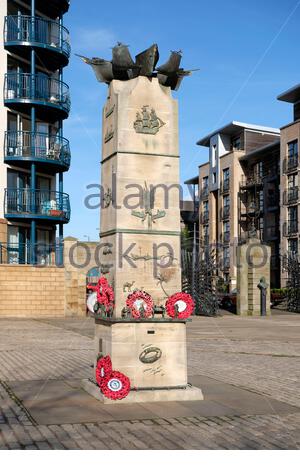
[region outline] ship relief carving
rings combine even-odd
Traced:
[[[156,114],[155,110],[147,105],[142,107],[141,112],[137,112],[136,116],[136,120],[134,123],[134,128],[136,133],[156,135],[161,127],[163,127],[165,124]]]

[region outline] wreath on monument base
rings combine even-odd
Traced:
[[[112,370],[112,364],[110,356],[106,356],[100,358],[97,363],[96,370],[96,381],[103,395],[112,400],[120,400],[125,398],[129,394],[131,386],[129,378],[120,372]]]
[[[112,400],[120,400],[125,398],[129,394],[130,390],[130,382],[129,378],[120,372],[116,371],[112,371],[110,376],[105,377],[101,386],[101,392],[108,398]]]
[[[106,377],[110,376],[110,375],[112,371],[112,363],[109,355],[104,357],[100,358],[97,363],[96,370],[96,381],[100,389]]]
[[[176,293],[169,297],[166,303],[166,311],[169,317],[174,318],[183,319],[187,319],[192,315],[194,311],[195,305],[193,298],[189,294],[181,292],[182,293]]]
[[[99,309],[103,311],[107,314],[111,314],[113,312],[114,306],[114,293],[113,288],[109,285],[107,280],[105,277],[101,277],[98,281],[96,288],[97,297],[97,301],[94,307],[95,312],[96,311],[100,310]]]
[[[133,318],[137,319],[142,318],[148,318],[153,315],[154,303],[152,297],[144,291],[137,290],[127,296],[126,305],[130,312]]]

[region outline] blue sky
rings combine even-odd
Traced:
[[[249,1],[233,0],[138,1],[134,0],[115,0],[111,4],[97,0],[72,0],[70,11],[65,17],[65,25],[70,29],[72,45],[72,58],[69,66],[65,71],[64,79],[71,86],[72,108],[70,117],[65,123],[65,137],[70,139],[72,154],[72,166],[65,178],[65,191],[71,195],[72,211],[71,223],[65,228],[65,235],[72,235],[84,240],[97,240],[99,229],[99,211],[85,209],[84,198],[91,192],[86,189],[87,185],[100,182],[100,152],[101,110],[106,97],[106,85],[101,85],[95,80],[92,70],[80,61],[74,54],[111,58],[111,48],[118,40],[129,45],[133,56],[155,42],[159,45],[161,62],[169,55],[170,50],[183,50],[182,65],[186,68],[201,68],[192,77],[185,79],[179,91],[175,94],[179,101],[180,125],[181,182],[196,175],[198,165],[207,160],[207,150],[195,145],[197,140],[211,131],[232,120],[275,127],[279,127],[293,120],[291,105],[275,100],[278,94],[300,82],[299,37],[300,0],[253,0]]]

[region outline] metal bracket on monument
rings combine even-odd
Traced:
[[[153,211],[153,206],[154,204],[153,195],[147,186],[147,184],[145,181],[145,186],[143,192],[143,204],[145,209],[142,211],[132,210],[131,214],[135,217],[140,218],[143,223],[147,218],[148,225],[148,229],[151,230],[152,228],[152,224],[157,220],[166,216],[166,211],[157,209],[156,215]]]

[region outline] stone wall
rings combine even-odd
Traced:
[[[40,267],[36,266],[0,264],[0,317],[43,317],[86,316],[86,277],[88,270],[96,266],[95,253],[97,243],[84,243],[85,247],[76,238],[66,238],[65,242],[64,259],[64,267]],[[2,226],[0,222],[0,236]]]
[[[37,267],[22,265],[0,265],[0,317],[34,317],[65,316],[65,298],[64,269],[55,267]]]

